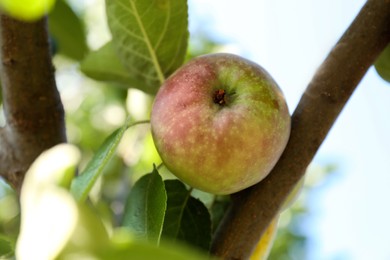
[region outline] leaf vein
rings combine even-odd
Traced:
[[[113,21],[114,22],[122,29],[125,30],[123,31],[129,35],[127,36],[130,36],[139,40],[143,42],[145,42],[145,39],[141,37],[132,31],[127,28],[121,21],[120,19],[124,17],[125,19],[129,18],[127,16],[127,14],[122,15],[124,16],[114,18]]]
[[[145,29],[142,21],[140,16],[139,15],[136,7],[134,1],[130,0],[129,0],[131,6],[134,11],[134,15],[136,19],[138,25],[145,40],[145,42],[149,51],[152,61],[158,76],[159,80],[161,84],[165,81],[165,77],[162,72],[159,62],[156,55],[155,51],[152,46],[151,42]]]

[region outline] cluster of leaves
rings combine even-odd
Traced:
[[[129,256],[138,256],[162,259],[204,259],[208,257],[198,252],[209,250],[210,245],[212,221],[219,222],[221,209],[227,202],[217,200],[208,208],[199,200],[190,195],[193,191],[177,180],[163,180],[155,167],[152,173],[146,174],[137,181],[129,193],[120,225],[116,227],[108,226],[97,212],[97,208],[88,201],[88,195],[105,168],[114,155],[119,142],[128,128],[148,121],[142,121],[134,123],[127,123],[109,136],[104,142],[79,176],[73,177],[80,160],[80,151],[72,145],[59,145],[42,154],[34,163],[26,175],[21,194],[21,209],[22,213],[21,230],[16,243],[16,236],[0,236],[0,255],[12,256],[16,250],[17,259],[28,259],[32,257],[39,259],[65,259],[70,256],[84,257],[91,256],[101,259],[125,259]],[[179,245],[183,242],[198,247],[196,251]],[[13,230],[5,233],[15,234],[17,230]],[[215,212],[212,220],[209,211]],[[112,230],[113,235],[109,236],[107,230]],[[10,216],[11,223],[17,217]],[[172,241],[180,244],[172,245]],[[19,222],[12,227],[18,227]]]
[[[57,147],[42,155],[27,174],[21,197],[22,220],[19,238],[8,236],[0,237],[1,253],[11,255],[16,251],[18,258],[35,256],[40,259],[53,258],[65,258],[70,255],[80,254],[91,255],[104,259],[122,258],[128,255],[135,256],[139,254],[161,259],[190,259],[204,259],[205,255],[183,249],[175,245],[175,250],[170,250],[171,245],[165,241],[184,242],[206,252],[210,248],[212,229],[220,219],[229,200],[213,197],[207,208],[200,199],[194,197],[194,191],[175,179],[163,180],[155,166],[152,173],[144,175],[132,186],[119,224],[115,226],[105,227],[104,219],[94,213],[99,210],[88,199],[91,191],[116,153],[117,148],[127,129],[131,126],[149,122],[143,121],[132,123],[128,120],[124,125],[115,131],[106,139],[81,173],[75,177],[71,174],[78,166],[80,157],[73,147]],[[49,27],[54,53],[59,53],[81,62],[81,70],[90,77],[103,81],[113,81],[127,87],[137,88],[149,94],[155,94],[163,81],[183,63],[186,55],[188,38],[187,5],[186,1],[107,1],[107,15],[112,35],[112,40],[99,49],[88,53],[83,27],[76,15],[64,0],[58,0],[49,16]],[[87,232],[79,242],[83,228]],[[44,170],[51,165],[55,165],[56,169]],[[108,237],[107,230],[111,230],[115,234]],[[58,157],[65,165],[57,164]],[[162,239],[163,246],[156,249]],[[44,237],[50,237],[50,241],[43,240]],[[13,230],[14,235],[20,231]],[[210,196],[204,195],[207,201]],[[32,241],[40,241],[38,245]]]
[[[187,5],[186,1],[124,1],[106,1],[106,6],[108,22],[112,35],[112,40],[96,51],[89,54],[81,65],[81,69],[86,75],[99,80],[115,81],[141,90],[150,94],[155,94],[162,82],[183,63],[187,48],[188,36]]]
[[[36,162],[27,175],[21,198],[21,209],[23,213],[20,236],[17,241],[20,226],[17,206],[12,211],[10,205],[17,205],[12,196],[1,195],[10,199],[1,201],[0,209],[7,208],[8,225],[0,228],[0,255],[12,256],[16,250],[21,259],[36,256],[36,259],[51,258],[65,258],[71,255],[94,256],[103,259],[118,259],[141,256],[145,258],[172,259],[205,259],[205,255],[178,245],[166,242],[185,243],[204,251],[208,251],[213,233],[229,203],[226,197],[216,197],[195,191],[175,179],[168,180],[161,177],[158,167],[154,167],[152,172],[141,177],[131,188],[125,199],[125,207],[118,217],[118,224],[110,226],[98,208],[98,204],[89,199],[93,188],[116,157],[116,151],[128,128],[148,121],[133,122],[128,120],[123,126],[116,130],[106,139],[80,174],[76,178],[73,174],[79,164],[80,156],[78,150],[71,146],[57,147],[46,153]],[[89,52],[83,26],[76,14],[69,6],[65,0],[29,1],[42,3],[38,6],[25,4],[25,1],[10,0],[0,0],[0,6],[11,15],[26,20],[34,20],[50,10],[49,19],[49,27],[54,53],[59,53],[80,62],[80,70],[86,75],[98,81],[113,82],[126,88],[135,88],[152,95],[156,94],[161,83],[183,63],[187,55],[188,29],[187,0],[164,0],[160,1],[144,0],[106,0],[107,17],[113,39],[97,50]],[[389,81],[390,68],[389,46],[376,63],[376,68],[381,76]],[[47,170],[52,164],[57,167]],[[58,160],[64,163],[57,165]],[[6,214],[1,211],[0,217]],[[30,7],[36,8],[26,11]],[[10,195],[11,190],[6,189]]]
[[[122,226],[112,229],[113,235],[109,236],[105,225],[92,206],[85,203],[86,198],[80,195],[80,190],[89,190],[94,178],[99,172],[100,166],[92,170],[93,166],[100,160],[100,165],[105,165],[104,159],[111,156],[113,145],[103,145],[98,155],[106,154],[106,157],[95,156],[85,171],[91,178],[74,178],[74,174],[80,158],[80,152],[73,145],[61,144],[43,153],[33,164],[26,175],[26,180],[22,188],[20,197],[22,214],[20,234],[15,246],[11,239],[0,238],[4,250],[9,249],[8,256],[12,255],[15,247],[15,253],[18,259],[66,259],[70,257],[92,257],[100,259],[125,259],[129,256],[135,257],[139,256],[163,259],[205,259],[206,255],[194,250],[167,242],[158,247],[160,238],[166,234],[173,240],[173,233],[186,232],[182,215],[189,214],[194,218],[204,219],[196,205],[194,214],[193,199],[188,195],[180,198],[187,201],[169,200],[171,193],[166,194],[163,180],[156,171],[143,177],[133,188],[128,203]],[[179,210],[183,214],[173,215],[174,219],[165,218],[172,223],[178,223],[174,227],[165,224],[164,215]],[[165,226],[168,231],[164,232]],[[94,174],[89,175],[93,170]]]

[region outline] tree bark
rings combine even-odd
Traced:
[[[297,107],[292,116],[292,127],[290,139],[284,152],[277,164],[267,178],[253,187],[233,195],[233,202],[224,219],[217,233],[212,246],[212,253],[224,259],[246,259],[250,257],[251,253],[265,230],[271,221],[279,212],[281,206],[290,192],[304,174],[306,169],[347,101],[366,72],[389,42],[390,38],[390,0],[368,0],[354,21],[330,53],[316,73],[303,95]]]
[[[59,143],[66,142],[64,111],[56,85],[50,51],[47,28],[47,19],[44,18],[36,22],[30,23],[19,21],[2,14],[0,18],[0,53],[1,57],[0,70],[4,112],[6,121],[6,125],[0,129],[0,175],[10,183],[16,190],[20,190],[24,176],[30,165],[41,152]]]

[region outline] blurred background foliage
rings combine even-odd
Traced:
[[[104,1],[100,0],[81,1],[71,0],[67,1],[59,0],[49,16],[50,37],[52,45],[53,61],[55,65],[57,82],[66,112],[66,123],[69,142],[76,145],[81,149],[83,157],[80,169],[82,169],[106,137],[117,128],[124,124],[127,117],[131,117],[134,121],[148,119],[153,97],[138,90],[130,88],[126,88],[121,84],[110,82],[99,82],[91,79],[82,74],[79,69],[80,62],[90,50],[94,50],[105,44],[111,38],[104,18]],[[146,173],[151,172],[153,163],[157,165],[162,163],[154,147],[149,125],[140,125],[128,130],[120,144],[116,157],[112,160],[91,194],[91,200],[104,220],[113,226],[117,226],[120,221],[129,189],[136,180]],[[307,198],[314,187],[325,179],[327,174],[333,171],[333,167],[325,166],[316,166],[309,169],[310,173],[303,190],[297,201],[292,207],[281,214],[277,236],[269,259],[305,259],[305,252],[308,245],[308,239],[305,234],[304,225],[306,219],[310,217],[310,209],[308,205]],[[6,256],[15,242],[18,233],[19,221],[19,209],[16,196],[11,188],[1,181],[0,186],[0,255]],[[187,60],[199,55],[222,50],[227,43],[218,41],[210,35],[199,24],[199,29],[191,33]],[[225,199],[211,201],[208,196],[199,192],[197,196],[203,200],[207,206],[213,204],[213,222],[218,222],[226,206]],[[163,167],[160,171],[165,178],[173,178]],[[3,115],[0,117],[0,125],[4,123]]]

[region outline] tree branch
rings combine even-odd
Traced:
[[[282,204],[295,185],[304,174],[306,169],[347,101],[366,72],[389,42],[390,38],[390,0],[369,0],[362,9],[359,14],[330,53],[316,73],[301,99],[292,117],[292,129],[289,142],[280,160],[266,179],[249,189],[233,195],[233,202],[222,223],[213,242],[212,253],[225,259],[244,259],[248,258],[265,230],[271,221],[278,213]]]
[[[64,117],[64,110],[56,86],[50,52],[47,29],[47,22],[46,18],[33,23],[28,23],[15,20],[5,15],[0,15],[0,40],[1,48],[0,53],[1,57],[0,74],[2,85],[3,102],[6,121],[6,126],[0,129],[0,175],[19,191],[25,172],[33,161],[40,153],[56,144],[66,141]]]

